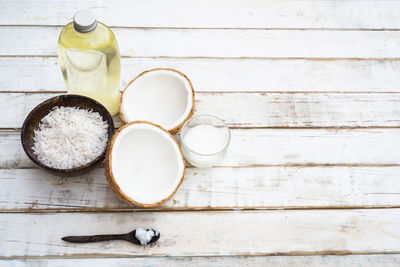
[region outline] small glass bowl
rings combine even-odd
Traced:
[[[181,146],[185,159],[194,166],[202,168],[211,167],[222,161],[226,155],[229,144],[230,144],[231,136],[229,128],[221,119],[211,115],[196,115],[187,121],[182,127],[180,132]],[[199,128],[193,129],[200,125],[204,125]],[[213,143],[217,144],[213,147]],[[198,134],[203,132],[205,134]]]

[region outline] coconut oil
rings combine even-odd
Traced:
[[[58,46],[58,55],[62,73],[67,87],[68,93],[82,95],[95,99],[107,108],[111,115],[118,113],[120,102],[120,55],[117,41],[111,29],[101,23],[96,21],[90,12],[86,11],[78,11],[74,17],[74,22],[69,23],[63,28],[59,37]]]
[[[227,152],[231,137],[229,129],[223,121],[214,116],[208,115],[197,115],[187,121],[182,128],[180,133],[181,137],[181,148],[186,160],[196,167],[211,167],[223,160]]]

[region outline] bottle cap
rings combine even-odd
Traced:
[[[97,22],[95,18],[91,12],[87,10],[83,10],[76,12],[73,18],[74,22],[74,26],[75,30],[81,33],[87,33],[95,29],[97,25]]]

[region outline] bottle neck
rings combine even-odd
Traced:
[[[92,27],[88,28],[87,27],[83,27],[80,25],[76,23],[74,23],[74,27],[75,31],[76,31],[80,33],[89,33],[93,31],[97,28],[97,20],[94,25]]]

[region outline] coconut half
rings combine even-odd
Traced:
[[[171,133],[176,133],[183,124],[193,115],[194,109],[194,91],[190,80],[182,73],[174,69],[160,68],[145,71],[140,74],[127,85],[121,95],[120,116],[124,123],[128,123],[134,121],[149,121],[159,125]]]
[[[160,205],[172,197],[182,182],[185,174],[185,163],[182,153],[178,144],[171,134],[159,126],[149,122],[141,121],[136,121],[125,125],[118,130],[113,137],[107,152],[106,161],[106,176],[112,190],[122,199],[138,206],[149,207]]]

